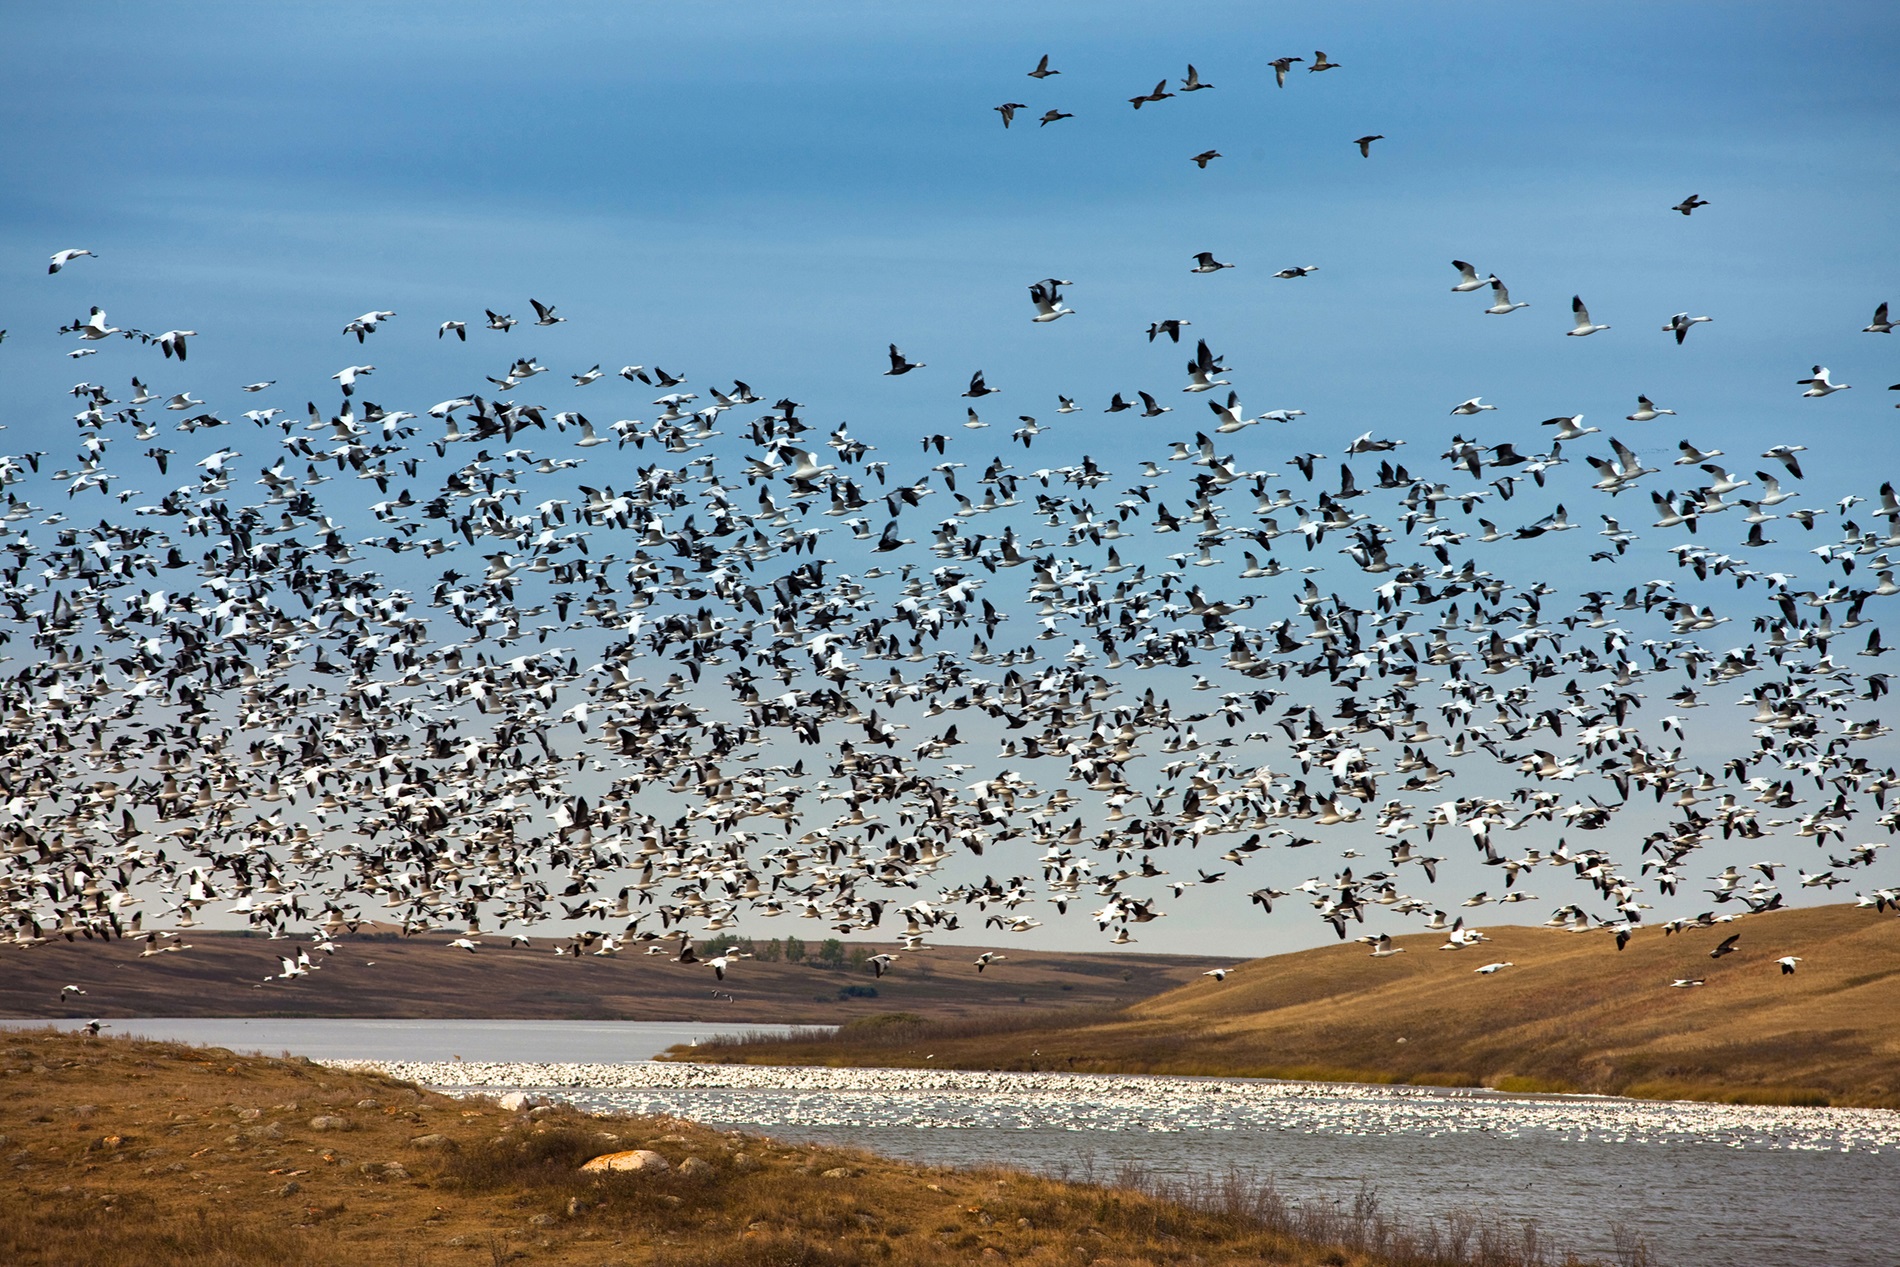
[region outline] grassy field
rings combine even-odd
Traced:
[[[972,963],[981,947],[945,946],[901,954],[898,972],[880,979],[859,967],[745,960],[719,982],[704,964],[682,965],[632,948],[616,957],[554,955],[552,938],[522,949],[494,939],[473,954],[446,946],[452,935],[339,937],[334,955],[314,954],[317,971],[289,981],[275,980],[281,955],[309,944],[228,932],[194,932],[181,938],[191,949],[140,956],[144,941],[53,941],[38,947],[0,947],[0,1016],[31,1019],[149,1017],[300,1017],[651,1020],[747,1024],[837,1024],[882,1010],[917,1010],[939,1017],[1126,1004],[1198,978],[1205,968],[1235,962],[1230,958],[1006,949],[1010,958],[979,975]],[[86,993],[62,995],[69,984]]]
[[[834,1040],[695,1048],[693,1058],[770,1063],[829,1063],[1238,1075],[1624,1094],[1642,1097],[1900,1107],[1900,927],[1892,915],[1838,906],[1775,912],[1670,936],[1646,930],[1619,953],[1608,936],[1514,927],[1488,929],[1491,942],[1446,952],[1438,934],[1397,938],[1406,953],[1378,960],[1354,943],[1246,962],[1220,983],[1206,978],[1080,1025],[1061,1017],[995,1017],[942,1023],[877,1017],[849,1026]],[[1734,953],[1712,960],[1709,951],[1739,931]],[[1775,960],[1799,955],[1796,974],[1784,976]],[[1487,976],[1473,969],[1506,960],[1514,965]],[[1678,979],[1704,979],[1702,986],[1672,987]]]
[[[452,1100],[382,1076],[172,1044],[32,1030],[0,1036],[0,1259],[11,1267],[487,1267],[517,1261],[600,1267],[865,1267],[1009,1262],[1039,1267],[1108,1267],[1282,1264],[1291,1267],[1527,1267],[1553,1261],[1525,1231],[1465,1213],[1407,1231],[1381,1216],[1374,1201],[1291,1206],[1268,1191],[1233,1183],[1163,1193],[1132,1179],[1102,1186],[1055,1182],[1005,1170],[950,1170],[889,1161],[857,1152],[799,1147],[668,1119],[590,1117],[565,1108],[512,1113],[487,1100]],[[673,1165],[662,1174],[584,1175],[577,1168],[589,1157],[626,1148],[653,1148]],[[1619,1258],[1628,1267],[1647,1261],[1635,1245]]]

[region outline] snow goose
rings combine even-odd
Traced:
[[[1695,324],[1713,321],[1710,316],[1691,316],[1686,312],[1680,312],[1673,315],[1661,330],[1666,333],[1674,333],[1677,342],[1680,346],[1685,340],[1689,329]]]
[[[900,376],[908,373],[916,369],[925,367],[925,363],[909,362],[894,342],[888,345],[888,354],[891,368],[884,372],[886,376]]]
[[[1486,410],[1497,410],[1498,406],[1482,403],[1482,397],[1473,397],[1457,405],[1450,411],[1450,415],[1474,415]]]
[[[1889,334],[1895,329],[1889,318],[1889,304],[1883,300],[1877,307],[1874,314],[1872,323],[1868,326],[1863,328],[1863,332]]]
[[[1572,309],[1575,320],[1572,330],[1566,332],[1567,336],[1578,337],[1586,336],[1610,328],[1610,326],[1593,323],[1587,308],[1579,296],[1573,295]]]
[[[1073,314],[1075,310],[1063,304],[1059,286],[1070,284],[1049,279],[1030,285],[1031,299],[1038,312],[1031,320],[1035,323],[1046,323]]]
[[[1494,303],[1483,311],[1489,315],[1506,315],[1519,309],[1529,306],[1528,302],[1512,302],[1506,285],[1493,274],[1487,280],[1494,293]]]
[[[1461,280],[1451,288],[1453,292],[1461,293],[1479,290],[1493,283],[1489,280],[1477,277],[1474,266],[1468,262],[1454,259],[1451,264],[1459,271]]]
[[[1645,395],[1639,395],[1637,411],[1625,417],[1631,421],[1650,421],[1659,416],[1666,415],[1674,416],[1677,411],[1658,407]]]
[[[1851,388],[1850,384],[1831,382],[1829,368],[1819,365],[1812,366],[1811,376],[1797,381],[1797,385],[1805,385],[1808,389],[1801,394],[1805,397],[1822,397],[1832,393]]]
[[[1212,273],[1225,269],[1235,267],[1235,265],[1218,261],[1211,252],[1203,251],[1195,254],[1196,265],[1190,271],[1197,273]]]
[[[55,253],[50,257],[49,274],[56,274],[67,264],[80,257],[87,257],[98,258],[93,251],[86,249],[64,249]]]

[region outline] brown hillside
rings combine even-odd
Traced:
[[[1249,962],[1220,983],[1203,980],[1134,1005],[1119,1016],[1081,1027],[1050,1025],[967,1034],[902,1026],[852,1028],[832,1042],[757,1045],[728,1050],[729,1058],[761,1062],[919,1063],[930,1053],[936,1066],[1213,1074],[1492,1086],[1508,1089],[1900,1107],[1900,923],[1868,910],[1837,906],[1781,911],[1671,936],[1649,929],[1618,953],[1611,938],[1518,927],[1492,929],[1489,943],[1447,953],[1436,933],[1395,939],[1408,953],[1375,960],[1361,944],[1346,944]],[[1741,933],[1734,953],[1715,961],[1708,952],[1731,933]],[[1788,954],[1803,958],[1794,976],[1784,975],[1774,961]],[[1472,970],[1499,960],[1515,964],[1489,977]],[[1673,988],[1672,980],[1703,977],[1703,987]]]
[[[944,946],[900,954],[897,971],[878,979],[862,968],[742,960],[722,982],[705,965],[681,965],[634,950],[611,957],[553,955],[553,941],[513,949],[501,938],[472,953],[448,947],[449,934],[403,939],[393,936],[343,936],[334,955],[315,954],[318,971],[291,981],[272,980],[281,956],[308,944],[226,932],[196,932],[183,938],[192,949],[140,957],[144,941],[53,941],[37,947],[0,947],[0,1016],[29,1019],[151,1017],[294,1017],[542,1019],[838,1024],[875,1012],[901,1010],[942,1018],[1017,1009],[1039,1012],[1058,1007],[1118,1007],[1181,984],[1232,958],[1007,949],[1008,960],[979,975],[972,964],[981,947]],[[68,984],[84,989],[84,995],[62,996]]]

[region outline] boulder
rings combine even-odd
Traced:
[[[309,1127],[313,1130],[319,1131],[344,1130],[350,1129],[352,1124],[347,1118],[331,1115],[319,1115],[309,1120]]]
[[[708,1161],[696,1156],[690,1156],[683,1160],[679,1167],[679,1171],[682,1175],[697,1178],[703,1178],[710,1177],[715,1173],[714,1168]]]
[[[612,1171],[660,1173],[670,1169],[670,1163],[659,1153],[645,1149],[637,1149],[604,1154],[591,1159],[580,1168],[585,1172],[605,1172]]]

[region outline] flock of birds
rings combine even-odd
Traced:
[[[747,385],[637,365],[551,374],[505,312],[440,322],[436,339],[490,340],[499,374],[417,412],[370,402],[375,364],[343,366],[327,407],[280,395],[241,414],[139,376],[186,372],[193,331],[121,329],[97,308],[61,329],[83,359],[133,340],[160,360],[74,387],[76,451],[0,456],[0,644],[13,648],[4,674],[0,926],[13,944],[142,937],[155,955],[208,916],[308,940],[273,979],[293,982],[365,919],[467,951],[555,920],[554,954],[659,953],[727,977],[741,953],[696,954],[695,941],[785,916],[901,941],[868,965],[880,977],[933,934],[971,925],[1022,933],[1078,904],[1117,946],[1191,888],[1238,882],[1262,914],[1301,904],[1344,939],[1378,909],[1448,933],[1447,950],[1484,943],[1463,912],[1535,902],[1534,876],[1572,888],[1545,923],[1626,943],[1661,900],[1708,892],[1705,913],[1659,922],[1665,933],[1780,907],[1786,893],[1858,884],[1900,822],[1878,702],[1889,689],[1876,613],[1895,594],[1900,502],[1891,483],[1826,500],[1805,496],[1799,444],[1737,458],[1682,440],[1679,491],[1657,491],[1644,452],[1571,415],[1401,461],[1401,439],[1363,432],[1335,458],[1303,449],[1269,465],[1256,426],[1321,433],[1293,407],[1248,416],[1213,340],[1198,337],[1181,389],[1209,412],[1187,423],[1153,391],[1104,393],[1108,415],[1136,411],[1157,441],[1150,458],[1118,474],[1090,457],[1031,466],[1035,443],[1086,406],[1059,395],[1052,424],[1021,413],[1006,445],[983,444],[992,386],[978,369],[960,395],[964,426],[911,439],[911,461]],[[1566,595],[1517,544],[1582,530],[1598,581]],[[1750,564],[1775,522],[1814,535],[1809,577]],[[1463,900],[1430,893],[1451,853],[1470,856],[1496,881]],[[1776,838],[1802,859],[1709,871],[1706,852]],[[1457,294],[1491,291],[1493,316],[1523,310],[1497,276],[1455,260]],[[1642,487],[1668,537],[1650,549],[1615,497]],[[1076,315],[1053,276],[1029,285],[1033,324]],[[398,313],[375,308],[341,326],[365,350]],[[629,387],[657,390],[651,417],[614,420]],[[1636,425],[1676,416],[1632,388]],[[1497,408],[1476,396],[1450,409],[1462,428]],[[570,319],[531,300],[543,344]],[[1167,316],[1145,331],[1179,345],[1191,319]],[[127,485],[139,457],[167,488],[153,495]],[[1680,343],[1710,317],[1682,312],[1662,327]],[[1866,883],[1856,902],[1886,910],[1900,890]],[[1606,332],[1576,297],[1572,337]],[[1802,397],[1847,389],[1815,365]],[[887,376],[925,371],[892,342]],[[1383,931],[1361,937],[1376,958],[1402,952]],[[95,255],[73,248],[52,256],[53,275]],[[1201,251],[1193,273],[1234,267]],[[1180,94],[1212,89],[1191,66]],[[1135,109],[1174,97],[1163,80]],[[1891,334],[1884,302],[1867,332]]]

